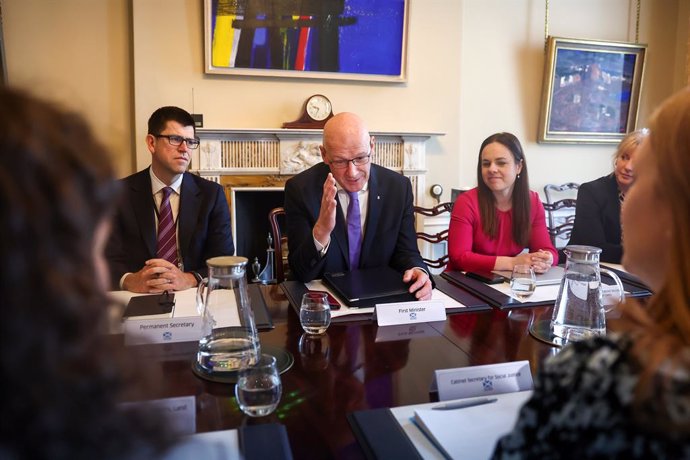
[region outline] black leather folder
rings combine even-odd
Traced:
[[[505,309],[551,305],[555,302],[554,301],[532,302],[520,302],[504,294],[485,283],[467,276],[463,273],[459,271],[445,271],[441,276],[447,281],[468,291],[472,294],[488,303],[490,305],[501,309]]]
[[[409,286],[401,280],[403,275],[391,267],[383,266],[382,267],[368,268],[336,273],[328,273],[324,274],[323,280],[333,291],[339,297],[350,307],[371,307],[377,304],[383,303],[416,301],[415,296],[408,291]]]
[[[476,311],[487,310],[491,310],[491,306],[484,300],[461,288],[456,285],[449,282],[441,276],[434,276],[436,286],[435,287],[450,297],[464,305],[464,307],[452,308],[446,308],[446,313],[454,313]]]
[[[630,293],[631,296],[636,297],[643,297],[647,295],[651,295],[651,289],[643,283],[640,279],[633,275],[627,272],[622,271],[608,266],[603,266],[616,274],[617,274],[623,283],[626,288],[626,291]],[[627,288],[630,286],[637,288],[633,290]],[[604,273],[603,276],[607,276]]]
[[[446,271],[441,276],[447,281],[468,291],[474,295],[485,301],[490,305],[502,309],[506,309],[554,305],[554,300],[535,302],[520,302],[504,294],[487,284],[467,276],[459,271]],[[631,280],[629,275],[625,274],[621,279],[627,295],[633,297],[644,297],[652,294],[649,290],[638,285]]]
[[[280,286],[286,295],[290,304],[298,316],[302,297],[308,290],[304,283],[296,281],[289,281],[282,282]],[[353,314],[335,317],[330,321],[334,324],[341,323],[347,323],[363,321],[369,321],[372,319],[373,313],[363,313],[359,314]]]
[[[367,459],[417,460],[422,458],[407,435],[388,408],[358,411],[347,414],[348,421],[355,436]]]
[[[267,459],[290,460],[293,458],[285,425],[274,423],[269,424],[243,426],[238,429],[239,444],[242,457],[246,460],[263,460]]]
[[[251,302],[251,305],[254,315],[255,322],[257,329],[261,331],[270,330],[274,328],[271,316],[268,310],[261,290],[258,284],[248,284],[248,291]]]

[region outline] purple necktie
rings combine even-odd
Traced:
[[[157,257],[168,261],[177,266],[178,262],[177,255],[175,222],[174,223],[170,201],[170,196],[173,191],[170,187],[163,188],[163,198],[160,206],[157,241]]]
[[[348,234],[349,252],[350,270],[357,269],[359,266],[360,255],[362,239],[361,218],[358,196],[358,192],[347,192],[350,198],[347,213],[347,222]]]

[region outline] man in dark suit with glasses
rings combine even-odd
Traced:
[[[432,284],[427,269],[418,250],[414,224],[412,187],[408,178],[371,162],[374,140],[361,118],[351,113],[341,113],[330,119],[325,126],[321,151],[323,161],[289,180],[285,187],[285,205],[289,251],[288,257],[292,274],[296,279],[305,282],[320,278],[326,273],[341,272],[361,268],[389,266],[399,271],[405,282],[410,282],[410,290],[422,301],[431,297]]]
[[[181,290],[196,286],[207,271],[205,260],[211,257],[234,254],[228,206],[222,186],[187,172],[191,157],[191,150],[198,148],[200,143],[195,134],[194,121],[190,114],[182,109],[168,106],[157,109],[149,118],[146,145],[152,156],[151,166],[122,180],[123,195],[115,217],[111,236],[106,252],[110,268],[113,289],[124,289],[135,292],[162,292],[168,290]]]

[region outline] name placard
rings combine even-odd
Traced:
[[[193,341],[198,341],[201,337],[201,323],[202,321],[200,316],[192,316],[188,317],[147,319],[128,319],[123,321],[123,327],[125,338],[125,345],[136,345],[156,343],[167,343]]]
[[[439,399],[441,401],[487,395],[532,390],[533,382],[529,362],[525,360],[505,363],[450,369],[435,370],[435,375],[437,383]]]
[[[446,320],[446,312],[443,302],[436,300],[430,300],[428,301],[418,301],[394,303],[380,304],[376,304],[376,313],[378,325],[382,326],[440,321]]]
[[[137,406],[144,410],[160,413],[161,416],[167,419],[171,429],[178,435],[190,435],[196,433],[196,409],[194,396],[186,396],[143,401],[135,402],[128,402],[122,403],[123,408],[135,407]]]
[[[607,306],[616,305],[621,302],[620,292],[617,285],[608,285],[602,282],[600,286],[602,297],[602,305]],[[629,294],[629,292],[625,292],[625,294]]]

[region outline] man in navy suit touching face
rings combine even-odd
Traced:
[[[419,300],[426,300],[431,297],[432,285],[428,270],[419,253],[414,226],[413,197],[409,179],[395,172],[371,163],[374,141],[362,119],[353,113],[339,113],[325,124],[321,150],[322,162],[297,175],[286,183],[285,198],[290,267],[294,277],[304,282],[323,277],[323,273],[348,271],[359,268],[390,266],[399,271]],[[358,226],[361,232],[359,240],[352,238],[353,225]],[[353,224],[353,216],[359,216],[358,221],[359,225]]]

